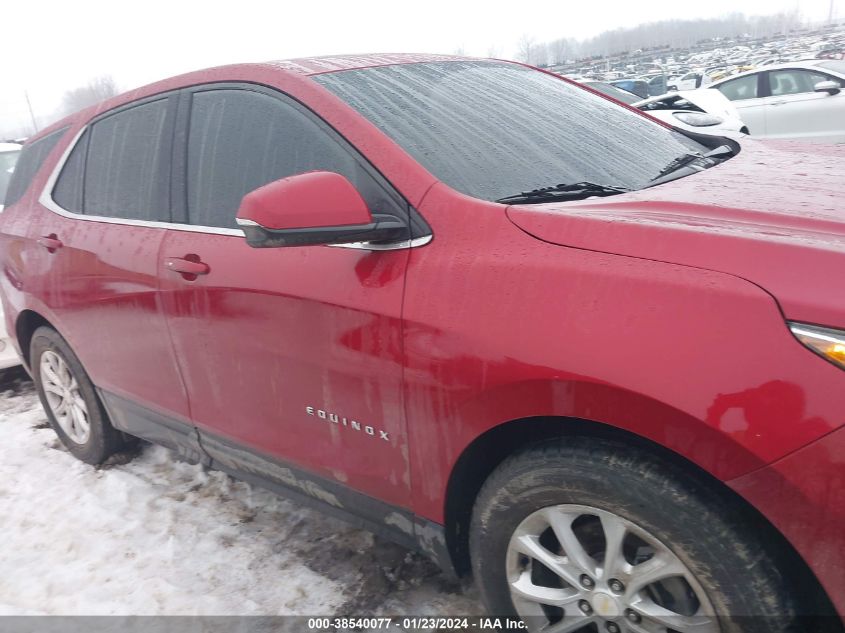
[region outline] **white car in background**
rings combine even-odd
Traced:
[[[809,142],[845,143],[845,60],[816,59],[778,64],[740,74],[713,83],[707,88],[719,92],[731,100],[752,136],[764,138],[799,139]]]
[[[633,103],[632,105],[654,117],[673,126],[693,132],[710,134],[747,133],[747,129],[732,103],[720,93],[703,89],[669,93]]]
[[[694,90],[710,83],[713,79],[703,70],[692,70],[683,75],[679,78],[670,83],[670,87],[674,87],[677,91],[685,91]]]
[[[732,103],[719,92],[705,89],[671,92],[663,95],[642,99],[634,94],[603,82],[587,80],[580,83],[617,100],[637,108],[674,127],[693,132],[719,135],[741,133],[747,133],[747,129],[744,125]]]
[[[15,143],[0,143],[0,210],[2,210],[9,182],[22,147]],[[21,362],[10,340],[6,329],[2,306],[0,306],[0,370],[19,365]]]

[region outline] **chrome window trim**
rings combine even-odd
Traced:
[[[48,178],[39,196],[38,201],[41,205],[57,215],[70,219],[131,226],[168,229],[198,233],[231,236],[246,239],[242,229],[214,227],[157,221],[150,221],[80,214],[65,209],[53,200],[52,193],[60,174],[71,153],[84,133],[91,126],[87,123],[77,133],[68,145]],[[429,235],[392,244],[383,244],[364,242],[359,242],[344,244],[333,244],[328,246],[375,251],[384,251],[418,247],[429,243],[432,239],[433,235]],[[236,220],[240,223],[251,222],[248,220]]]
[[[240,237],[244,238],[244,233],[239,229],[234,229],[215,227],[206,227],[186,224],[156,221],[150,221],[111,217],[80,214],[65,209],[53,200],[52,193],[60,174],[71,153],[84,133],[91,126],[85,125],[77,133],[63,153],[47,180],[38,200],[41,205],[60,216],[71,219],[122,225],[169,229],[201,233],[207,233]]]
[[[426,235],[416,238],[388,244],[367,242],[358,242],[327,245],[333,247],[377,251],[383,251],[396,250],[421,247],[429,243],[433,237],[432,235]]]

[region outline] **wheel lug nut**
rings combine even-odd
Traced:
[[[582,586],[588,589],[592,589],[595,585],[595,583],[592,578],[585,574],[580,577],[580,581]]]
[[[606,623],[606,628],[608,632],[609,633],[620,633],[620,629],[618,625],[614,622],[611,621]]]
[[[592,613],[592,608],[590,604],[585,600],[581,600],[578,604],[579,607],[583,613],[588,615]]]
[[[635,623],[639,623],[641,619],[640,615],[631,609],[626,609],[625,616],[630,622]]]
[[[625,589],[624,584],[619,580],[614,578],[609,581],[608,585],[613,592],[618,593],[623,593]]]

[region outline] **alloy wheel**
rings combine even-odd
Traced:
[[[680,559],[662,542],[646,530],[614,513],[589,506],[563,504],[543,508],[531,514],[521,522],[511,537],[506,556],[507,575],[511,598],[518,615],[524,619],[530,630],[546,633],[559,633],[595,631],[601,633],[718,633],[720,628],[711,604],[698,581]]]
[[[90,436],[90,426],[87,407],[78,382],[65,359],[53,351],[47,350],[42,353],[40,361],[40,374],[41,384],[49,407],[57,422],[69,439],[78,444],[85,444]]]

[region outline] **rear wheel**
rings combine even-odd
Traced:
[[[127,442],[124,436],[112,426],[91,382],[78,359],[64,339],[54,330],[48,327],[39,327],[33,335],[30,347],[30,360],[34,383],[50,423],[67,449],[79,459],[91,464],[99,464],[126,446]]]
[[[475,504],[470,539],[473,573],[490,612],[524,619],[530,630],[557,633],[573,631],[619,633],[703,633],[793,630],[794,601],[775,563],[729,502],[679,469],[629,447],[596,440],[570,439],[536,447],[508,459],[488,478]]]

